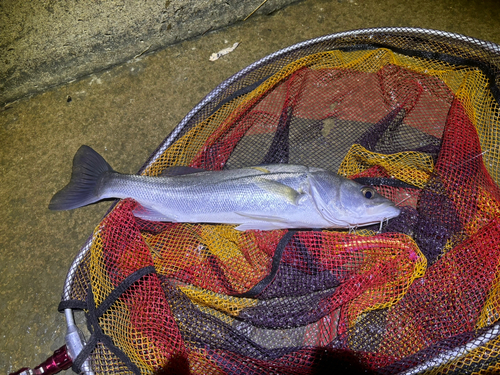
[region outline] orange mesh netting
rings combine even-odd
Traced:
[[[316,230],[236,231],[233,226],[151,222],[132,216],[136,202],[122,199],[95,229],[90,248],[80,262],[60,308],[84,308],[91,334],[85,349],[95,373],[290,374],[322,373],[334,370],[347,373],[493,373],[500,370],[500,202],[499,113],[500,53],[493,53],[463,38],[458,40],[437,34],[413,34],[395,30],[382,33],[361,33],[316,41],[277,55],[253,66],[214,93],[176,132],[168,143],[142,172],[155,177],[169,166],[182,165],[214,170],[270,163],[300,164],[324,168],[372,186],[403,209],[400,216],[383,225],[347,230]]]

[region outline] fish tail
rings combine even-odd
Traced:
[[[62,189],[53,196],[49,204],[49,209],[58,211],[61,210],[68,210],[84,206],[98,201],[102,198],[99,191],[102,184],[102,178],[114,171],[101,155],[90,147],[84,145],[79,148],[74,157],[72,173],[70,182]]]

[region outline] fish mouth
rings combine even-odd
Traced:
[[[350,225],[354,227],[361,227],[370,225],[379,224],[383,222],[398,216],[402,211],[392,203],[387,203],[372,207],[365,208],[365,210],[363,213],[355,212],[357,213],[352,212]]]
[[[401,210],[392,203],[388,203],[380,206],[369,208],[366,213],[373,218],[374,222],[386,220],[399,216]]]
[[[401,211],[401,209],[397,207],[396,206],[391,204],[386,207],[390,212],[387,218],[388,219],[396,217],[400,215]]]

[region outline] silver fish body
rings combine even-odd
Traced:
[[[64,189],[54,195],[48,207],[54,210],[72,209],[108,198],[132,198],[141,205],[133,212],[137,216],[148,220],[177,222],[238,224],[237,230],[259,229],[266,230],[289,228],[343,228],[370,225],[399,215],[400,210],[390,201],[369,188],[320,168],[296,165],[280,164],[219,171],[204,171],[176,176],[154,177],[121,174],[114,171],[101,156],[89,147],[83,145],[74,157],[72,180]]]

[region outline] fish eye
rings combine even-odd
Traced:
[[[361,190],[362,193],[364,197],[368,199],[372,199],[375,195],[375,190],[371,187],[363,187]]]

